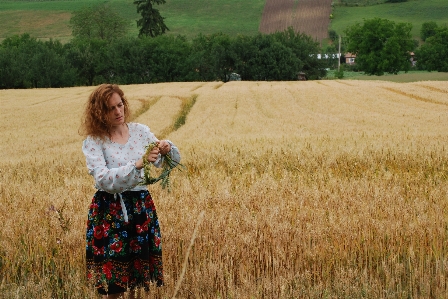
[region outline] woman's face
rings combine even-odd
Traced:
[[[121,125],[125,122],[124,115],[124,108],[125,108],[121,98],[118,93],[114,93],[110,98],[108,101],[108,109],[109,107],[108,115],[111,126],[113,127]]]

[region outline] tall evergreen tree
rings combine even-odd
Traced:
[[[140,29],[139,30],[139,36],[149,36],[153,37],[164,34],[166,30],[169,30],[164,21],[165,18],[161,16],[158,10],[153,7],[154,4],[163,4],[167,1],[163,0],[135,0],[134,3],[137,7],[137,13],[140,13],[142,17],[141,19],[137,20],[137,25]]]

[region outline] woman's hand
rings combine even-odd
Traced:
[[[158,146],[155,146],[146,157],[147,161],[150,162],[155,162],[157,160],[158,156],[158,155],[160,152],[160,150]]]
[[[155,146],[146,157],[147,161],[150,162],[155,162],[157,159],[160,152],[159,147],[157,146]],[[135,162],[135,168],[139,170],[143,168],[143,160],[142,158]]]
[[[166,155],[171,149],[171,145],[165,140],[160,140],[158,146],[161,155]]]

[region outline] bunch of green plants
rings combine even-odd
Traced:
[[[169,177],[172,170],[181,164],[173,160],[169,154],[165,155],[162,164],[162,170],[161,174],[157,177],[151,177],[151,165],[153,164],[148,161],[147,157],[154,148],[158,146],[158,142],[153,142],[146,146],[146,151],[142,158],[143,160],[144,178],[140,185],[148,185],[158,183],[156,182],[161,181],[162,189],[168,188],[168,191],[170,191],[170,179]]]

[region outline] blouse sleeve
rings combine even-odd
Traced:
[[[86,158],[86,162],[89,174],[93,176],[98,187],[109,193],[120,193],[128,189],[130,189],[138,185],[142,179],[141,176],[141,171],[136,169],[135,164],[136,161],[130,161],[126,164],[120,167],[109,169],[106,164],[101,142],[90,137],[83,141],[83,152]]]
[[[181,163],[180,162],[180,153],[178,149],[171,141],[167,140],[171,147],[170,151],[166,154],[169,155],[170,155],[171,159],[177,164]],[[162,167],[165,156],[163,156],[159,154],[159,155],[156,161],[152,163],[155,165],[155,166],[159,168]]]
[[[171,147],[170,151],[167,153],[176,164],[179,164],[181,159],[180,153],[178,149],[171,141],[167,140]]]

